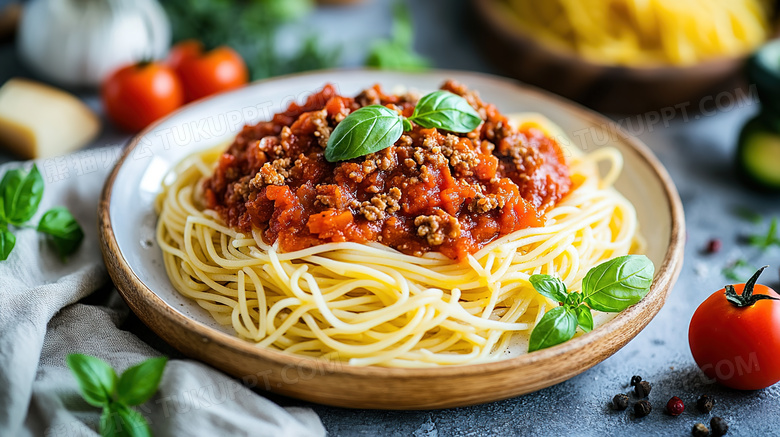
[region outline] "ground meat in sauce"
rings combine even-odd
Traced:
[[[329,84],[302,105],[291,104],[287,111],[275,115],[272,120],[245,127],[221,157],[213,175],[205,181],[204,193],[208,207],[216,210],[229,225],[245,232],[258,227],[267,243],[278,242],[280,249],[287,252],[329,242],[352,241],[362,243],[376,241],[408,254],[419,255],[429,251],[438,251],[453,259],[462,259],[500,236],[528,227],[541,225],[541,217],[571,190],[570,173],[558,144],[536,129],[514,130],[493,105],[482,102],[477,94],[457,82],[448,81],[441,88],[463,96],[479,112],[484,121],[478,128],[466,135],[415,126],[388,149],[345,162],[329,163],[324,158],[324,148],[334,127],[351,112],[365,105],[382,104],[409,117],[419,96],[410,94],[398,96],[386,94],[377,85],[352,98],[339,96]]]

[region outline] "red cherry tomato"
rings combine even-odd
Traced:
[[[149,63],[143,62],[119,69],[106,79],[102,86],[101,95],[105,110],[111,120],[122,129],[130,131],[138,131],[181,106],[184,101],[184,93],[179,79],[169,66],[159,63]]]
[[[246,84],[248,80],[248,70],[242,58],[235,51],[228,47],[221,46],[207,52],[203,52],[203,46],[199,41],[187,40],[174,45],[169,56],[169,62],[181,79],[188,102],[210,95],[240,87]]]
[[[696,363],[707,376],[728,387],[744,390],[756,390],[770,386],[780,381],[780,299],[780,295],[770,288],[756,283],[758,277],[765,267],[757,272],[747,283],[729,286],[714,293],[700,305],[694,314],[689,327],[689,344]]]

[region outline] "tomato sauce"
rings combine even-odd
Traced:
[[[231,226],[245,232],[259,229],[267,243],[279,242],[280,251],[289,252],[328,242],[378,242],[407,254],[421,255],[432,250],[460,260],[499,237],[524,228],[542,225],[543,215],[570,191],[572,183],[566,160],[557,142],[535,129],[514,130],[494,105],[483,103],[475,93],[453,81],[448,81],[441,88],[463,96],[481,115],[484,123],[468,134],[458,134],[415,126],[392,146],[379,152],[343,162],[329,163],[324,159],[324,148],[334,127],[352,111],[369,104],[382,104],[408,117],[412,114],[417,97],[413,95],[389,95],[376,85],[353,98],[337,95],[333,86],[327,85],[301,105],[294,103],[284,112],[275,115],[272,120],[245,127],[222,155],[212,176],[205,181],[205,202]]]

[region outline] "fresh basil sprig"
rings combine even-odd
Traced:
[[[158,389],[167,360],[163,357],[149,359],[127,369],[118,377],[113,368],[104,361],[92,356],[80,354],[69,354],[66,359],[68,365],[76,379],[83,397],[90,405],[103,408],[100,420],[100,434],[105,437],[124,436],[144,437],[152,435],[148,424],[142,415],[129,407],[142,404],[151,398]]]
[[[422,97],[416,106],[412,116],[406,119],[393,110],[381,105],[370,105],[354,111],[338,124],[331,134],[325,149],[325,159],[330,162],[342,161],[359,157],[382,150],[394,144],[404,132],[412,129],[412,122],[427,128],[435,128],[460,133],[470,132],[480,126],[482,119],[475,109],[462,97],[447,91],[440,90]]]
[[[43,195],[43,180],[37,168],[34,164],[32,168],[26,175],[21,168],[12,170],[6,172],[0,184],[0,195],[3,199],[2,218],[5,222],[16,225],[20,225],[27,221],[34,215],[37,210]]]
[[[546,312],[532,331],[529,342],[529,352],[547,348],[568,341],[575,335],[577,326],[587,333],[593,329],[594,322],[591,309],[606,312],[620,312],[637,303],[648,293],[653,280],[654,265],[645,255],[626,255],[607,261],[589,270],[582,282],[582,291],[569,293],[561,280],[548,275],[532,275],[529,280],[537,292],[561,305]]]
[[[412,115],[408,120],[426,128],[435,128],[460,133],[466,133],[475,129],[482,121],[478,112],[462,97],[447,91],[440,90],[423,96],[418,102]]]
[[[20,227],[29,227],[26,223],[34,216],[37,211],[43,196],[44,183],[37,166],[33,165],[31,170],[26,173],[21,169],[8,170],[0,181],[0,260],[6,260],[15,246],[16,238],[9,228],[9,225]],[[44,213],[36,229],[49,236],[49,241],[64,261],[67,256],[75,252],[83,240],[84,234],[80,226],[68,210],[63,207],[56,207]]]
[[[395,111],[381,105],[370,105],[356,110],[339,123],[331,134],[325,152],[325,158],[330,162],[342,161],[362,156],[385,149],[396,142],[401,136],[404,130],[402,119]]]
[[[60,258],[64,259],[70,254],[75,252],[83,239],[84,234],[79,224],[68,210],[63,207],[55,207],[44,214],[39,223],[37,230],[48,235],[51,243],[56,250]]]

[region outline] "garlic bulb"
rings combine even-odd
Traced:
[[[164,55],[169,47],[171,35],[169,22],[161,6],[154,0],[31,0],[24,9],[17,37],[18,51],[21,58],[32,70],[46,79],[64,86],[98,86],[105,77],[121,66],[146,59],[158,58]]]

